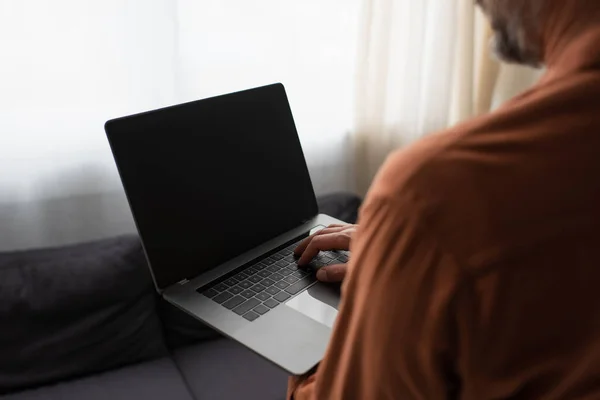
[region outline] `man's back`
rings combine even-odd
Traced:
[[[328,352],[317,373],[298,388],[296,398],[351,399],[417,399],[458,398],[469,400],[512,398],[577,399],[600,398],[600,156],[600,39],[600,29],[564,54],[563,64],[538,86],[496,112],[429,138],[391,156],[377,177],[361,213],[359,230],[352,244],[353,257],[343,289],[344,299]]]
[[[453,258],[458,271],[447,271],[456,281],[450,301],[447,317],[453,318],[455,359],[457,363],[447,371],[455,374],[464,399],[505,398],[579,398],[593,388],[600,398],[600,353],[600,71],[588,70],[531,91],[507,105],[496,114],[473,121],[441,136],[433,137],[404,152],[399,152],[390,158],[371,194],[372,198],[400,199],[398,207],[408,207],[418,215],[419,226]],[[414,345],[423,345],[422,338]],[[431,296],[437,297],[433,286]],[[438,338],[432,337],[431,347]]]

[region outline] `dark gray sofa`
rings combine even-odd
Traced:
[[[156,295],[137,236],[131,235],[53,249],[0,253],[0,398],[17,400],[32,399],[196,399],[283,399],[285,395],[287,374],[241,346],[221,336],[165,302]],[[361,200],[353,196],[338,195],[321,198],[319,202],[321,211],[352,223]]]

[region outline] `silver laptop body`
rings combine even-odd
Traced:
[[[314,193],[285,91],[280,83],[111,120],[106,123],[105,129],[134,218],[157,290],[168,302],[248,348],[292,374],[303,374],[317,364],[323,357],[337,313],[340,288],[316,282],[313,269],[347,260],[348,252],[322,252],[308,268],[298,268],[291,252],[299,242],[313,232],[340,221],[318,212]]]

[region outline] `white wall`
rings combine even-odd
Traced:
[[[355,53],[360,0],[255,0],[106,0],[100,1],[68,0],[0,0],[0,195],[0,250],[63,244],[134,231],[132,221],[103,131],[103,124],[108,118],[278,81],[285,83],[317,193],[354,188],[347,134],[353,123]]]

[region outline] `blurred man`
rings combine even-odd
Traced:
[[[504,60],[548,68],[546,75],[537,86],[492,113],[421,141],[392,155],[378,174],[361,211],[359,226],[335,226],[307,240],[297,250],[303,264],[322,249],[352,247],[350,266],[339,265],[320,272],[320,280],[343,280],[343,302],[326,356],[313,375],[291,378],[287,397],[297,399],[473,399],[600,399],[600,0],[478,0],[495,30],[495,50]]]

